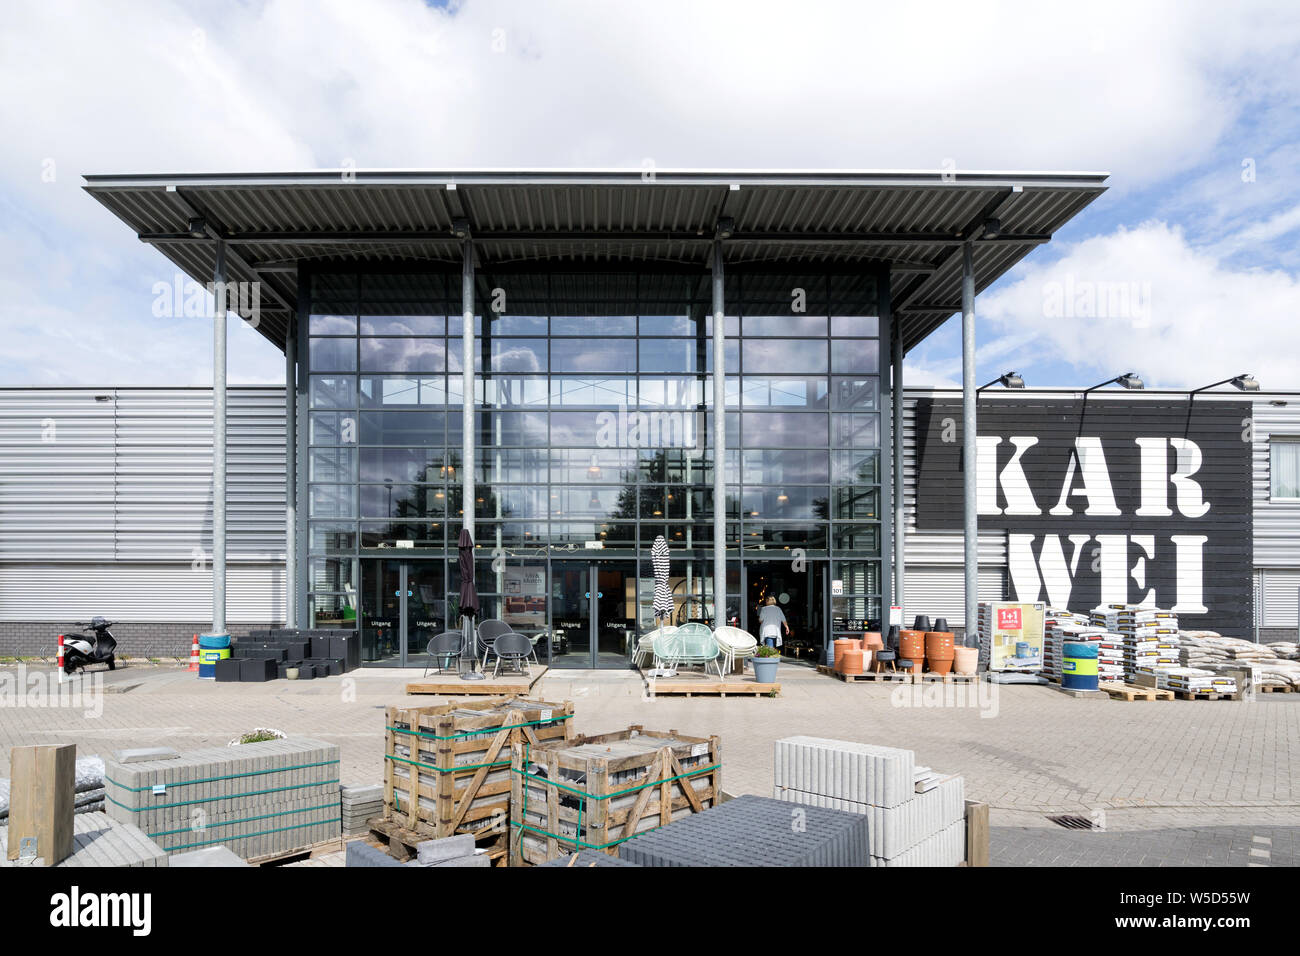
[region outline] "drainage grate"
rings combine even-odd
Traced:
[[[1087,818],[1075,815],[1058,815],[1048,817],[1049,820],[1064,828],[1080,830],[1089,830],[1094,829],[1093,822]]]

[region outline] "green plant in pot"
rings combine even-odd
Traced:
[[[776,679],[777,668],[780,658],[780,653],[779,649],[765,645],[757,647],[753,661],[756,683],[774,683]]]

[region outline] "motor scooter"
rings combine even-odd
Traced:
[[[64,634],[63,666],[65,673],[72,675],[79,666],[84,670],[88,665],[102,663],[107,664],[109,670],[115,670],[115,651],[117,644],[109,629],[113,624],[101,616],[95,616],[90,623],[76,622],[75,626],[81,629],[82,634]],[[93,637],[87,635],[87,632],[93,633]]]

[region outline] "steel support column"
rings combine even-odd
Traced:
[[[226,511],[227,433],[227,352],[226,245],[224,240],[217,240],[214,273],[213,438],[213,490],[212,635],[226,634]]]
[[[893,520],[892,524],[894,571],[894,587],[891,601],[905,612],[904,469],[905,465],[903,363],[904,359],[900,319],[895,315],[891,323],[892,391],[892,460]],[[887,633],[890,623],[888,606],[883,611],[882,627]]]
[[[285,592],[286,596],[285,613],[286,627],[296,627],[297,571],[297,389],[296,375],[297,355],[297,338],[293,318],[290,318],[285,348],[286,484],[286,551]]]
[[[725,482],[726,442],[725,417],[725,315],[723,259],[721,242],[715,240],[712,251],[713,375],[713,522],[713,594],[715,609],[714,627],[726,625],[726,527]]]
[[[476,501],[475,474],[475,434],[474,423],[475,401],[474,349],[475,345],[474,323],[475,305],[473,244],[466,238],[462,243],[462,447],[461,475],[463,520],[462,527],[473,536],[475,532],[474,506]]]
[[[967,241],[962,248],[962,383],[963,486],[964,586],[965,609],[964,634],[966,646],[976,646],[978,599],[977,438],[975,339],[973,244]]]

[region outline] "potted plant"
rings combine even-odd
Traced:
[[[757,647],[753,661],[756,683],[775,683],[778,663],[780,659],[780,653],[779,649],[765,645]]]

